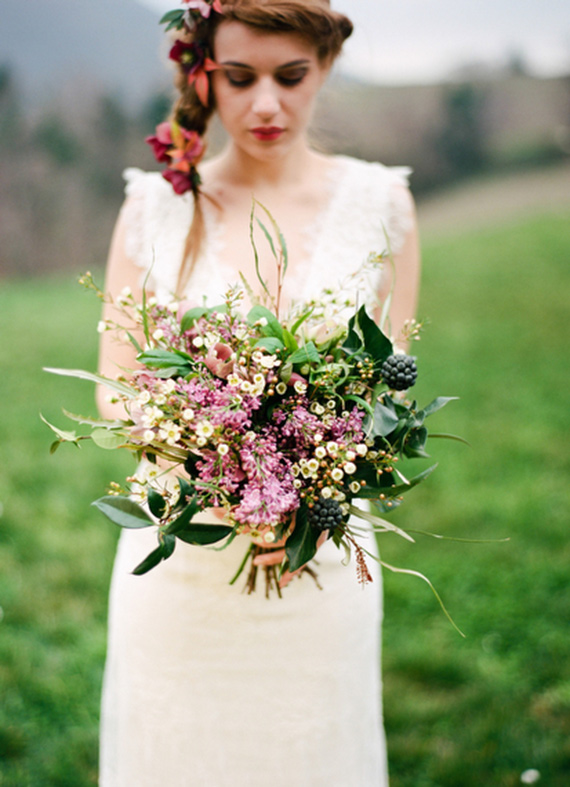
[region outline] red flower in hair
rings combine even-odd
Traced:
[[[172,146],[172,139],[169,122],[165,122],[158,125],[156,129],[156,135],[147,137],[146,141],[153,149],[154,156],[159,163],[170,163],[170,158],[168,151]]]
[[[217,67],[216,63],[206,56],[204,48],[196,42],[187,43],[178,39],[170,50],[169,56],[173,61],[178,62],[187,75],[189,85],[194,84],[196,92],[201,103],[205,106],[208,104],[209,92],[209,83],[207,72],[215,70]]]
[[[170,182],[178,195],[190,190],[195,191],[201,182],[196,167],[204,152],[204,145],[200,136],[196,131],[190,131],[184,128],[174,121],[158,124],[155,135],[146,138],[147,143],[153,148],[154,155],[159,162],[168,164],[167,168],[163,173],[163,177]]]
[[[208,19],[212,10],[213,10],[219,13],[223,13],[223,11],[220,0],[213,0],[213,2],[208,2],[208,0],[182,0],[187,5],[189,10],[197,10],[203,18]]]

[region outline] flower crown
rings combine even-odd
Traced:
[[[207,35],[208,27],[212,17],[212,12],[222,14],[223,11],[220,0],[182,0],[185,8],[168,11],[159,22],[166,25],[165,31],[176,30],[191,34],[192,41],[177,39],[169,52],[169,58],[179,64],[186,76],[189,85],[193,85],[199,100],[206,107],[209,101],[209,80],[208,73],[216,69],[217,65],[208,55]],[[195,194],[199,192],[200,180],[196,167],[203,155],[205,146],[197,131],[186,129],[174,120],[158,124],[155,135],[146,138],[146,142],[151,145],[157,161],[168,165],[162,176],[171,183],[176,193],[181,195],[190,190]]]

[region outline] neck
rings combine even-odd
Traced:
[[[231,142],[221,155],[218,162],[231,180],[253,190],[261,186],[275,187],[290,184],[294,184],[306,177],[313,164],[316,154],[308,146],[307,141],[303,139],[284,155],[271,159],[260,160],[252,157]]]

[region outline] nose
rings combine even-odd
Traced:
[[[278,94],[278,89],[272,79],[267,78],[260,80],[254,98],[252,108],[253,112],[259,117],[263,119],[269,119],[276,115],[280,108],[280,102]]]

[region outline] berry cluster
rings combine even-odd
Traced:
[[[308,518],[311,525],[320,531],[329,530],[333,530],[343,522],[344,517],[339,502],[330,498],[327,499],[320,497],[309,510]]]
[[[384,382],[391,389],[400,391],[405,390],[411,387],[415,384],[417,377],[417,369],[414,357],[403,354],[395,354],[388,357],[383,363],[381,369],[381,374]]]

